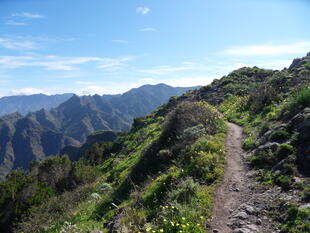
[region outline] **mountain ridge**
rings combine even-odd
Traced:
[[[5,96],[0,98],[0,105],[1,107],[0,112],[0,116],[8,114],[15,112],[19,112],[20,114],[24,115],[30,112],[40,110],[41,108],[50,109],[57,106],[65,101],[70,98],[73,94],[71,93],[66,93],[64,94],[49,95],[41,94],[26,95],[10,96]]]
[[[19,167],[27,169],[29,162],[41,160],[47,156],[59,154],[62,148],[68,145],[79,146],[86,141],[87,137],[96,130],[103,130],[124,131],[129,130],[133,119],[149,113],[153,110],[167,101],[171,96],[178,95],[196,87],[182,88],[176,88],[163,84],[157,85],[146,85],[139,88],[133,89],[121,95],[108,96],[110,97],[96,95],[90,96],[78,96],[74,94],[66,101],[57,107],[50,110],[42,109],[23,116],[17,113],[6,115],[0,118],[0,132],[4,135],[0,140],[0,160],[2,163],[0,166],[0,173],[2,177],[11,169],[15,169]],[[3,123],[1,128],[1,119]]]

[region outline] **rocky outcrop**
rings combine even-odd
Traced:
[[[289,124],[295,134],[296,139],[297,155],[297,160],[298,166],[300,171],[308,176],[310,176],[310,143],[309,145],[310,139],[310,108],[305,108],[305,109],[293,117]]]

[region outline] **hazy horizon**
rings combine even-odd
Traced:
[[[129,89],[124,91],[125,92],[115,93],[113,94],[109,93],[97,94],[99,93],[81,94],[72,92],[56,93],[52,94],[48,93],[27,93],[27,90],[25,93],[15,94],[17,95],[11,94],[13,95],[0,96],[0,98],[4,97],[17,96],[25,96],[36,95],[40,95],[40,94],[49,96],[56,95],[73,94],[80,96],[93,95],[97,95],[95,94],[102,95],[121,95],[133,89],[135,89],[139,88],[143,86],[150,85],[154,86],[158,85],[163,84],[176,88],[193,87],[198,87],[202,85],[188,86],[174,86],[163,83],[150,84],[146,83],[139,86],[130,88]]]

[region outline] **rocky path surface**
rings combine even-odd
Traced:
[[[211,232],[217,233],[268,233],[277,232],[276,230],[272,230],[271,222],[267,215],[269,210],[272,208],[272,203],[275,197],[281,193],[281,190],[276,189],[270,190],[255,181],[255,172],[248,169],[248,167],[244,161],[244,157],[245,153],[242,149],[243,136],[242,135],[242,128],[232,123],[228,123],[228,134],[226,144],[227,155],[226,156],[226,164],[224,177],[221,185],[216,192],[215,201],[212,218],[210,224]]]

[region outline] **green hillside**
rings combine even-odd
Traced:
[[[130,131],[119,135],[116,140],[107,142],[93,140],[83,148],[84,157],[78,161],[72,162],[66,156],[49,158],[39,163],[32,164],[29,173],[14,171],[8,175],[6,181],[0,183],[1,227],[0,231],[9,232],[125,232],[187,232],[191,233],[208,232],[214,199],[214,192],[220,184],[223,176],[225,164],[225,140],[227,132],[226,120],[244,127],[245,139],[243,145],[246,152],[246,162],[256,181],[263,185],[267,191],[278,187],[280,193],[291,198],[284,201],[280,199],[272,200],[274,204],[266,212],[275,231],[286,233],[310,232],[310,209],[308,205],[310,198],[310,132],[310,54],[304,58],[295,60],[289,69],[278,71],[260,69],[256,67],[239,69],[205,87],[170,99],[168,103],[145,117],[136,118]]]

